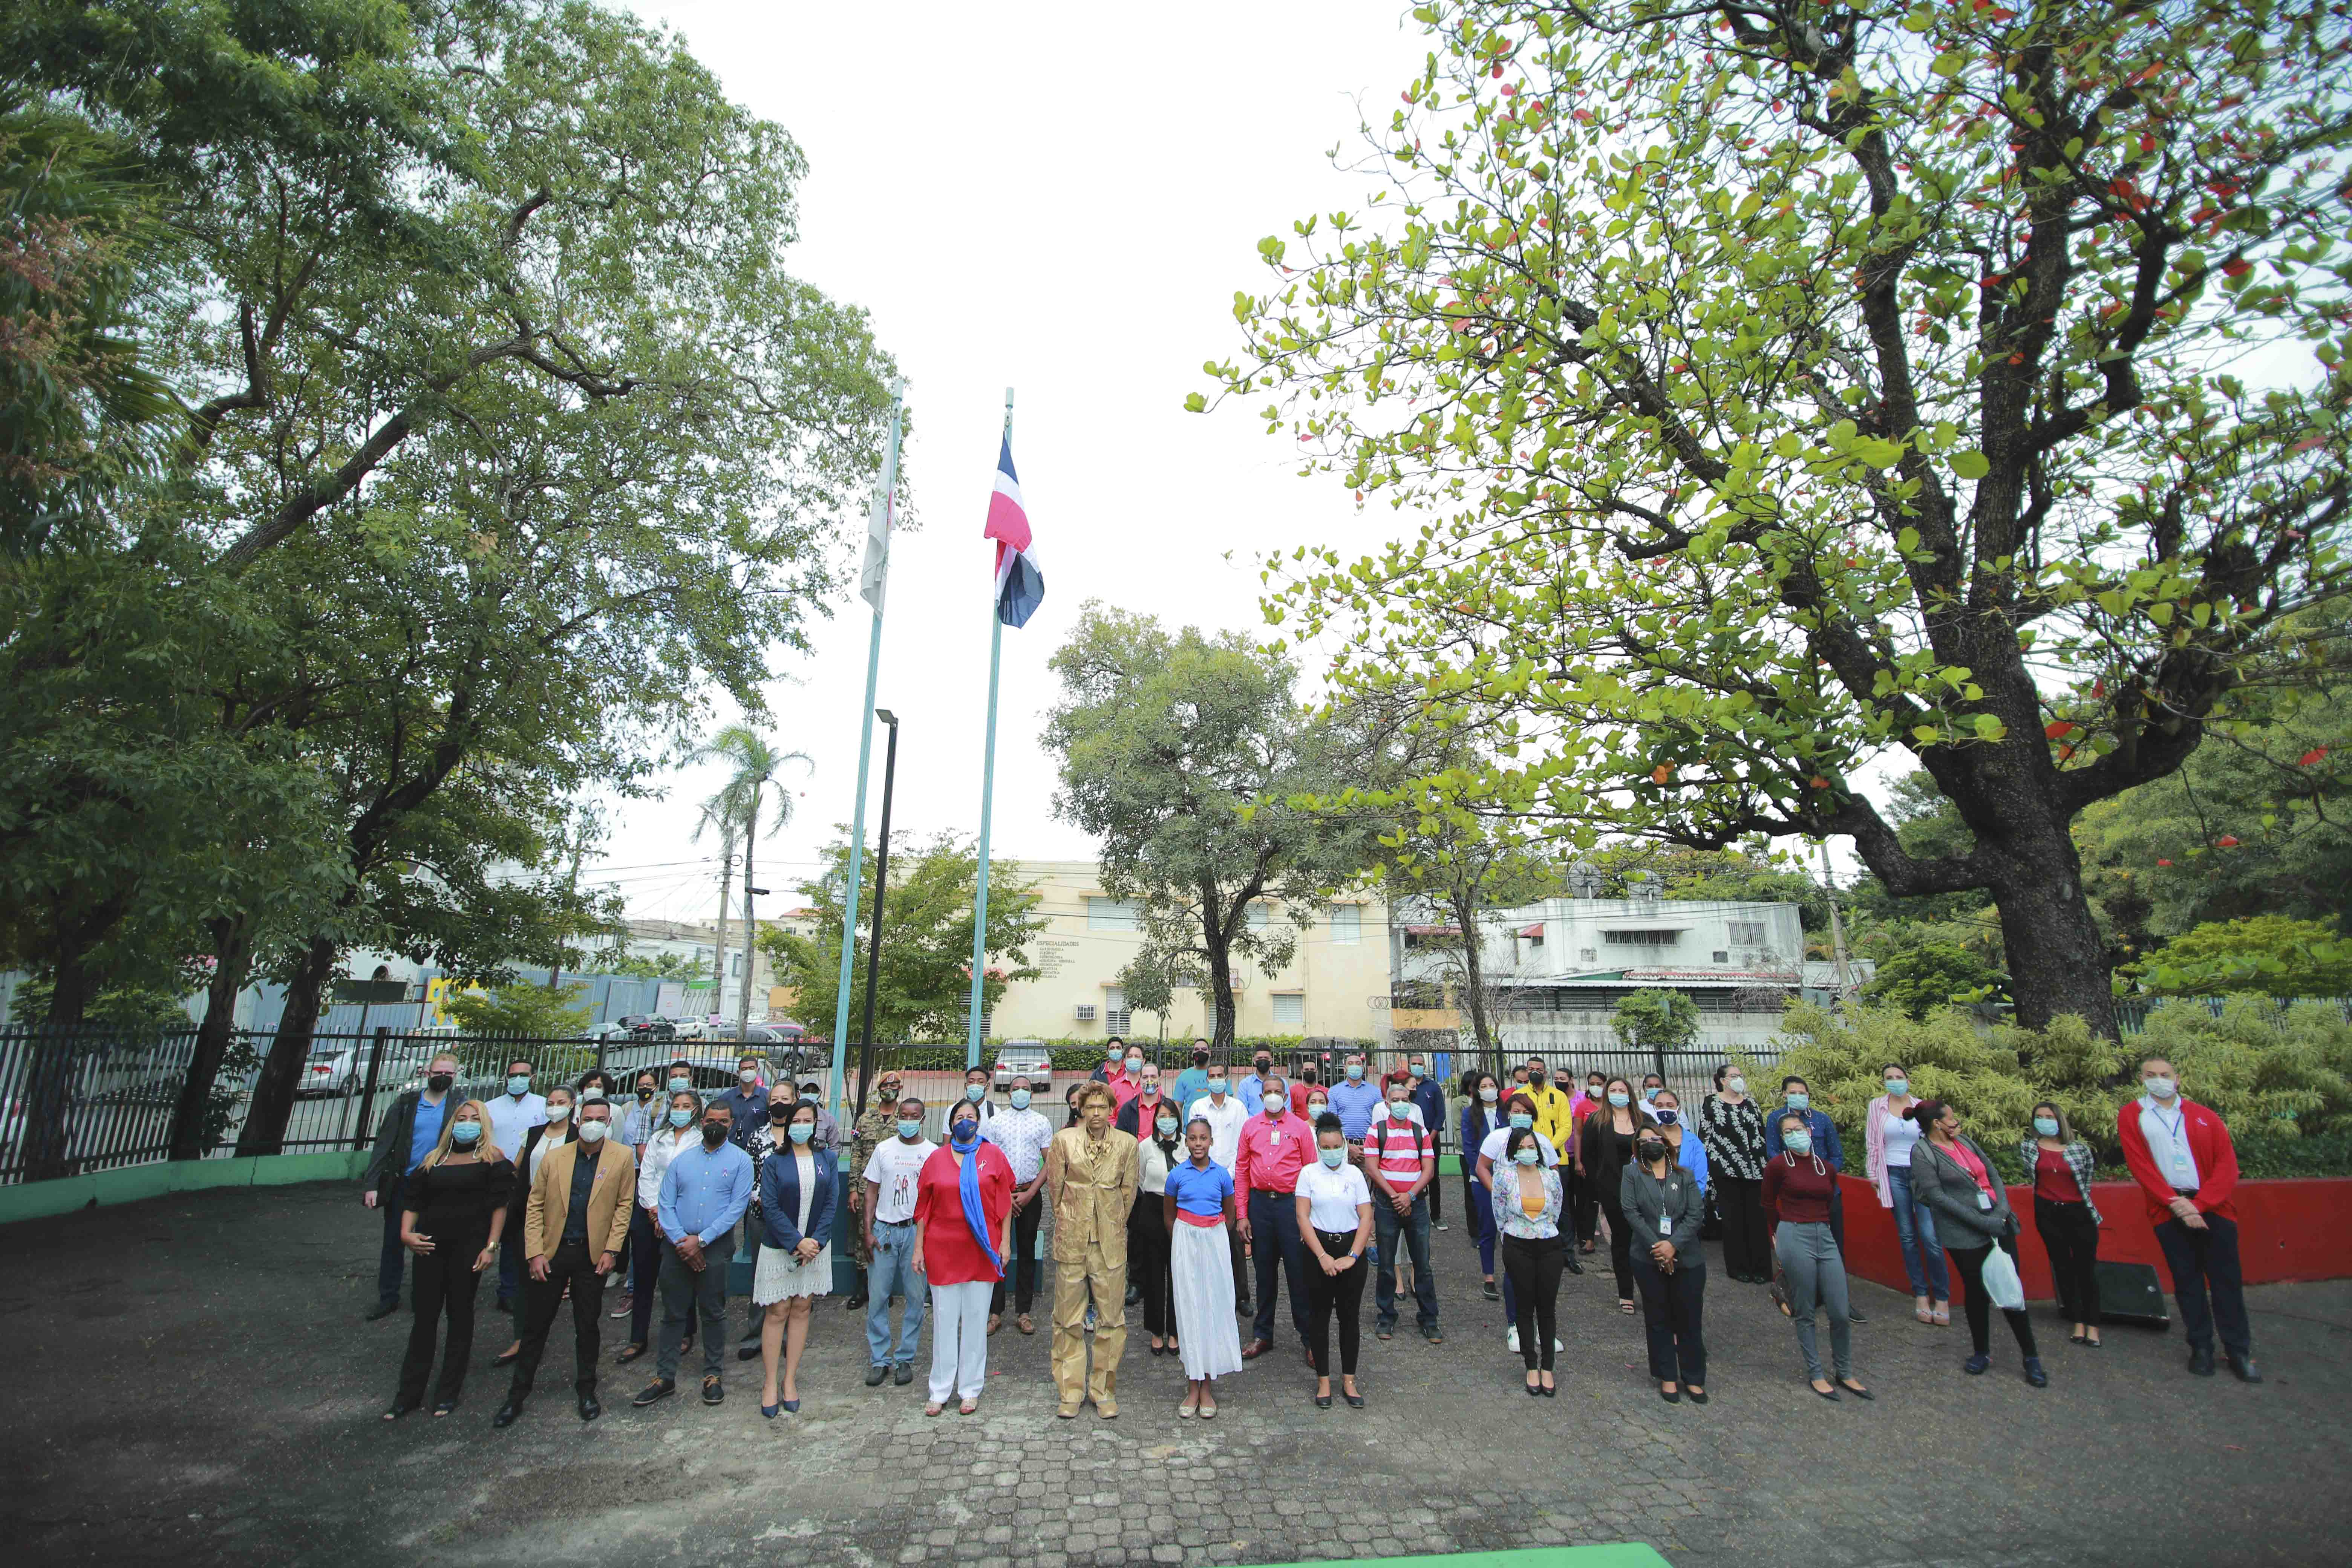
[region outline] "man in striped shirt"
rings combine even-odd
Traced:
[[[1386,1114],[1370,1122],[1361,1149],[1365,1173],[1372,1189],[1377,1256],[1375,1280],[1376,1333],[1381,1341],[1392,1338],[1397,1320],[1396,1268],[1401,1234],[1411,1253],[1418,1328],[1428,1343],[1442,1344],[1434,1275],[1431,1266],[1429,1197],[1436,1165],[1434,1141],[1420,1122],[1411,1101],[1409,1073],[1392,1072],[1385,1082]]]

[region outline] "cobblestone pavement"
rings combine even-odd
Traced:
[[[604,1419],[584,1427],[571,1410],[569,1317],[561,1322],[526,1418],[506,1433],[489,1426],[506,1379],[487,1364],[505,1340],[485,1300],[474,1375],[457,1415],[383,1425],[408,1318],[365,1325],[378,1232],[347,1188],[319,1186],[188,1194],[0,1230],[0,1313],[23,1367],[5,1396],[0,1521],[11,1562],[336,1564],[709,1560],[749,1553],[854,1568],[954,1562],[963,1568],[1277,1563],[1620,1540],[1649,1541],[1676,1563],[1742,1568],[2345,1563],[2352,1284],[2266,1287],[2252,1301],[2266,1387],[2189,1378],[2179,1337],[2115,1327],[2103,1352],[2076,1350],[2038,1312],[2053,1386],[2032,1391],[2004,1335],[1990,1376],[1964,1377],[1965,1331],[1916,1326],[1899,1296],[1864,1287],[1857,1370],[1879,1399],[1828,1405],[1804,1388],[1792,1334],[1759,1289],[1709,1278],[1710,1405],[1664,1405],[1645,1375],[1637,1321],[1619,1316],[1603,1270],[1563,1282],[1560,1397],[1528,1400],[1459,1227],[1437,1237],[1446,1343],[1364,1339],[1364,1411],[1318,1409],[1284,1311],[1277,1351],[1223,1384],[1214,1425],[1176,1420],[1181,1372],[1148,1353],[1135,1312],[1116,1421],[1055,1419],[1044,1333],[997,1337],[981,1415],[923,1417],[923,1384],[865,1389],[863,1333],[837,1300],[819,1303],[798,1417],[760,1418],[756,1366],[729,1363],[727,1403],[706,1409],[690,1391],[644,1413],[627,1407],[643,1374],[607,1365]]]

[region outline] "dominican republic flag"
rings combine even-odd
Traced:
[[[1003,444],[982,537],[997,540],[994,595],[1000,622],[1017,628],[1024,626],[1043,602],[1045,584],[1007,437]]]

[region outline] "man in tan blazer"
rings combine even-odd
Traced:
[[[521,1414],[549,1334],[569,1285],[576,1333],[576,1385],[580,1419],[590,1422],[602,1414],[595,1392],[604,1284],[624,1253],[634,1207],[635,1160],[625,1142],[609,1139],[611,1106],[604,1100],[589,1100],[579,1105],[577,1137],[545,1155],[532,1182],[525,1217],[524,1255],[528,1268],[524,1328],[509,1394],[493,1420],[497,1427],[509,1426]]]
[[[1111,1126],[1114,1095],[1102,1083],[1088,1083],[1076,1098],[1082,1123],[1055,1134],[1043,1172],[1054,1203],[1056,1288],[1051,1361],[1062,1419],[1075,1418],[1086,1398],[1092,1398],[1102,1419],[1116,1418],[1116,1374],[1125,1341],[1124,1306],[1127,1269],[1127,1224],[1139,1185],[1137,1139]],[[1083,1319],[1090,1299],[1096,1312],[1091,1370]]]

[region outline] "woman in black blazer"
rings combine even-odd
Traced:
[[[545,1153],[574,1139],[575,1091],[560,1085],[551,1088],[546,1097],[549,1121],[530,1130],[520,1151],[511,1152],[515,1173],[509,1194],[505,1232],[520,1247],[533,1178]],[[527,1293],[518,1289],[511,1303],[516,1336],[494,1364],[508,1366],[520,1353]]]
[[[1483,1297],[1489,1300],[1500,1300],[1495,1275],[1496,1237],[1489,1192],[1477,1181],[1476,1171],[1482,1143],[1496,1129],[1507,1127],[1500,1102],[1500,1083],[1492,1073],[1475,1069],[1465,1074],[1463,1088],[1466,1100],[1460,1116],[1459,1144],[1465,1207],[1480,1255]]]
[[[798,1410],[797,1371],[805,1342],[814,1298],[829,1293],[832,1276],[831,1239],[840,1177],[833,1151],[814,1147],[817,1106],[803,1100],[793,1106],[782,1135],[761,1165],[761,1241],[752,1289],[753,1302],[762,1310],[761,1345],[764,1377],[760,1410],[765,1418]]]

